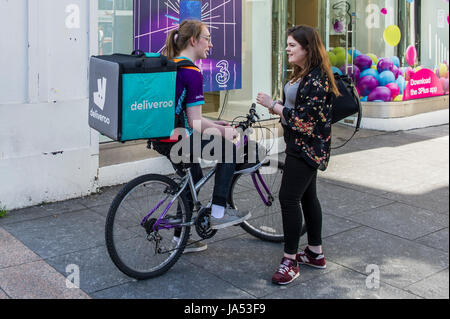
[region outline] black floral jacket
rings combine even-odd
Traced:
[[[287,154],[302,158],[310,165],[317,169],[324,171],[327,169],[330,157],[331,144],[332,104],[332,99],[330,93],[331,89],[328,76],[322,72],[321,67],[317,67],[310,72],[302,81],[297,92],[296,104],[294,109],[284,108],[283,114],[288,126],[284,125],[284,137],[287,145],[286,152]]]

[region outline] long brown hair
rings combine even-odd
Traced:
[[[178,29],[171,31],[168,36],[166,41],[166,45],[164,53],[169,59],[172,59],[189,46],[189,42],[191,38],[198,39],[200,36],[203,29],[206,25],[200,21],[196,20],[186,20],[182,22]],[[176,41],[174,40],[177,35]]]
[[[293,65],[293,73],[291,79],[294,82],[306,76],[315,68],[320,66],[322,72],[326,74],[329,80],[331,91],[336,96],[341,96],[338,89],[327,53],[319,34],[314,28],[304,25],[300,25],[290,28],[288,31],[288,36],[292,36],[307,52],[306,60],[303,68],[297,65]]]

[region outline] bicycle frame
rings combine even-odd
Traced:
[[[182,179],[180,183],[181,186],[175,196],[171,200],[161,216],[158,219],[153,226],[154,231],[159,228],[166,229],[170,229],[193,225],[193,222],[182,224],[174,223],[180,221],[176,220],[170,222],[164,221],[165,216],[176,200],[188,186],[189,186],[193,200],[194,208],[198,211],[202,206],[198,199],[198,193],[201,188],[215,173],[217,169],[216,165],[209,173],[196,184],[194,183],[190,168],[186,169],[186,174]],[[259,170],[259,169],[263,164],[262,162],[251,168],[236,172],[234,174],[251,174],[254,185],[258,193],[266,206],[271,206],[274,198],[263,178]],[[160,208],[170,195],[167,195],[164,199],[159,202],[143,219],[140,226],[144,226],[154,212]],[[247,116],[247,128],[250,122],[255,123],[252,119],[256,115],[255,110],[256,105],[252,105],[251,113],[252,115]],[[258,183],[258,179],[262,186],[262,187],[267,194],[267,199],[264,195]],[[244,136],[244,145],[248,145],[248,136]],[[240,147],[239,141],[236,147]]]
[[[183,178],[180,184],[181,186],[177,193],[173,197],[168,204],[161,215],[155,223],[153,227],[154,230],[162,228],[163,229],[170,229],[193,225],[193,221],[185,224],[178,224],[179,221],[165,222],[164,219],[173,204],[185,189],[189,186],[192,195],[195,208],[198,209],[202,206],[198,199],[198,192],[204,184],[208,182],[215,173],[217,168],[215,167],[209,171],[207,175],[196,184],[194,184],[190,168],[186,169],[186,174]],[[258,193],[266,206],[271,206],[273,199],[273,197],[259,170],[263,163],[255,166],[254,170],[251,174],[254,185]],[[163,199],[145,216],[141,222],[141,227],[145,224],[153,214],[156,211],[166,202],[170,195],[168,195]],[[262,189],[266,192],[267,197],[263,194]],[[262,186],[261,190],[258,180]]]

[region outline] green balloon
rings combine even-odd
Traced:
[[[346,51],[345,48],[341,47],[337,47],[332,50],[332,52],[336,55],[340,54],[338,53],[344,53],[345,55]]]
[[[332,66],[336,66],[337,60],[337,59],[336,55],[332,52],[327,52],[330,62]]]
[[[340,68],[341,67],[345,65],[346,57],[347,55],[344,50],[344,52],[339,52],[336,56],[337,59],[336,66]],[[347,62],[350,63],[351,63],[351,58],[348,54],[348,58]]]

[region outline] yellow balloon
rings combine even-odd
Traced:
[[[398,95],[398,96],[394,98],[394,101],[398,102],[399,101],[403,101],[403,95]]]
[[[384,39],[387,44],[394,47],[398,45],[400,43],[401,37],[401,32],[400,28],[396,25],[391,25],[387,27],[384,32]]]
[[[439,67],[439,71],[440,77],[446,77],[448,72],[447,67],[445,64],[440,64]]]
[[[371,69],[377,70],[377,65],[375,64],[371,66]]]
[[[374,54],[370,53],[366,55],[369,56],[372,60],[375,65],[377,65],[377,64],[379,60],[377,56]]]

